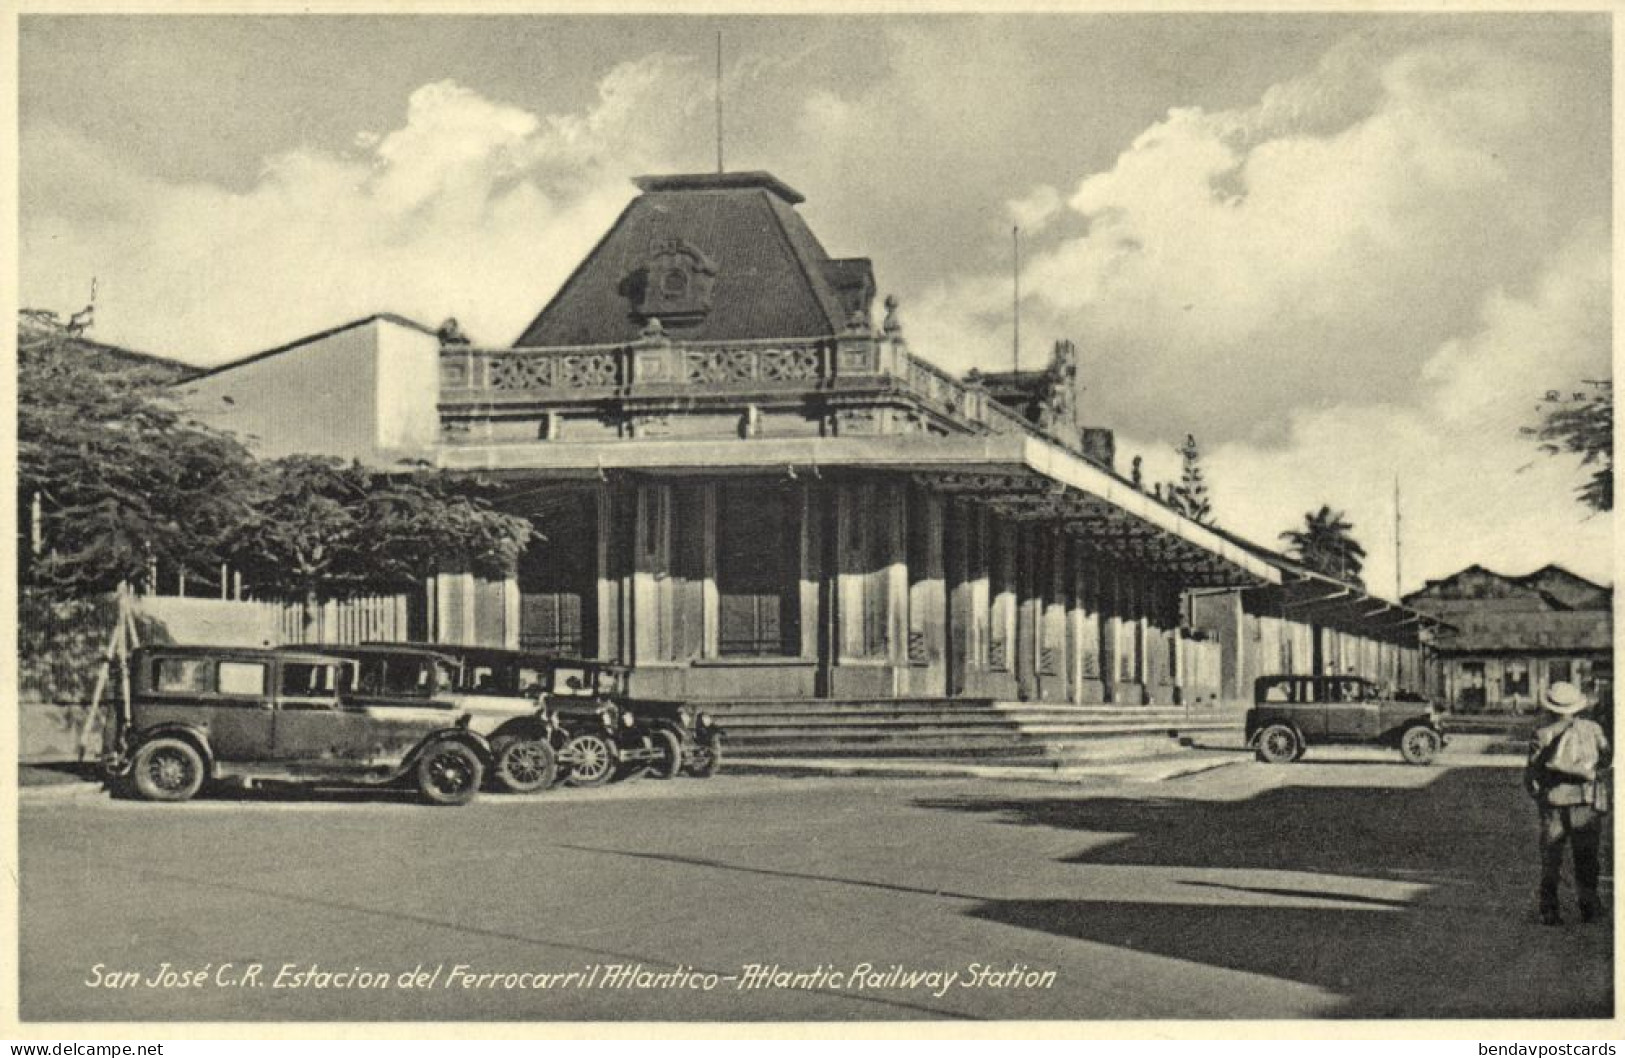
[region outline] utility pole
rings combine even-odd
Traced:
[[[723,94],[722,33],[719,29],[716,34],[715,110],[717,162],[717,173],[724,173],[723,134]]]
[[[1013,370],[1020,373],[1020,251],[1019,226],[1012,227],[1013,254]]]
[[[1394,480],[1394,538],[1395,556],[1395,602],[1399,601],[1402,596],[1402,555],[1401,530],[1400,485],[1397,473]]]

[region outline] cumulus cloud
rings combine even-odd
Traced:
[[[1203,441],[1217,509],[1225,524],[1267,545],[1322,502],[1347,511],[1372,555],[1368,580],[1377,590],[1394,591],[1393,489],[1398,474],[1405,504],[1406,589],[1475,561],[1522,572],[1551,560],[1611,580],[1612,519],[1588,516],[1572,497],[1582,475],[1572,461],[1546,458],[1519,434],[1541,393],[1611,372],[1611,295],[1606,196],[1582,193],[1603,128],[1568,123],[1565,72],[1534,56],[1515,55],[1484,41],[1413,42],[1389,54],[1363,40],[1333,50],[1312,75],[1270,89],[1255,107],[1219,113],[1177,107],[1134,140],[1111,167],[1081,177],[1065,203],[1075,224],[1052,221],[1049,241],[1036,240],[1023,276],[1023,334],[1072,335],[1080,341],[1084,418],[1120,428],[1122,460],[1142,452],[1147,482],[1178,476],[1173,444],[1189,430]],[[955,368],[1008,361],[1008,277],[990,273],[944,278],[918,300],[909,320],[912,345]]]
[[[1519,574],[1552,560],[1604,581],[1612,579],[1612,518],[1591,515],[1572,498],[1585,475],[1574,458],[1549,458],[1518,431],[1536,420],[1534,406],[1546,389],[1570,390],[1578,380],[1609,375],[1610,252],[1606,228],[1586,224],[1555,252],[1529,293],[1519,298],[1497,290],[1484,298],[1475,330],[1442,345],[1426,358],[1417,402],[1302,408],[1291,414],[1286,443],[1273,447],[1232,441],[1212,449],[1206,459],[1218,509],[1227,525],[1267,545],[1321,502],[1346,511],[1370,554],[1366,580],[1374,588],[1391,594],[1394,584],[1393,493],[1396,476],[1402,493],[1405,582],[1410,591],[1424,578],[1445,576],[1471,560]]]
[[[541,116],[491,100],[451,81],[428,84],[412,93],[400,128],[358,135],[354,153],[298,148],[270,158],[254,186],[238,193],[208,184],[174,185],[153,178],[68,129],[36,125],[23,132],[23,303],[56,307],[80,305],[91,276],[99,276],[98,336],[132,346],[210,364],[387,308],[431,324],[454,314],[478,341],[509,342],[634,194],[629,175],[667,167],[690,105],[674,109],[668,101],[704,99],[690,63],[658,55],[616,67],[602,80],[594,104],[579,112]]]
[[[1033,244],[1023,278],[1025,331],[1077,338],[1098,414],[1115,423],[1175,435],[1197,427],[1217,439],[1279,436],[1281,401],[1342,403],[1406,398],[1416,385],[1427,353],[1471,323],[1483,291],[1525,283],[1575,218],[1564,215],[1562,173],[1529,145],[1553,142],[1564,126],[1564,100],[1537,63],[1483,45],[1454,42],[1379,58],[1341,53],[1312,77],[1274,92],[1249,110],[1217,113],[1177,107],[1124,150],[1111,168],[1080,178],[1066,205],[1084,230]],[[947,279],[928,292],[915,314],[931,354],[962,367],[998,354],[1007,279],[991,275]]]

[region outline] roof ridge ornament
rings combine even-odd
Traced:
[[[900,302],[896,295],[888,294],[883,302],[886,311],[883,323],[883,331],[886,335],[895,339],[901,339],[903,328],[899,313]]]

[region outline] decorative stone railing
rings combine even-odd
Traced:
[[[448,345],[441,352],[441,400],[448,408],[536,402],[545,403],[624,397],[681,395],[694,392],[743,394],[777,390],[813,391],[862,386],[865,382],[906,391],[924,407],[962,426],[967,432],[1016,433],[1058,441],[990,397],[980,385],[967,384],[910,352],[901,340],[861,332],[834,338],[688,343],[660,335],[626,345],[535,348],[494,348]]]

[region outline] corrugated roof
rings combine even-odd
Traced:
[[[641,276],[659,244],[679,240],[702,253],[717,268],[708,311],[690,320],[661,320],[672,337],[696,341],[765,340],[836,335],[848,314],[837,286],[861,281],[850,263],[835,264],[792,205],[801,197],[766,173],[729,173],[638,178],[644,193],[633,200],[612,227],[514,344],[539,347],[621,344],[637,340],[646,324],[636,302]]]

